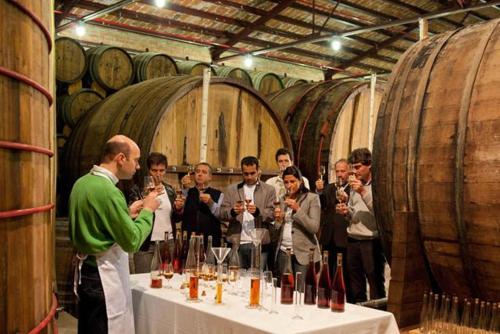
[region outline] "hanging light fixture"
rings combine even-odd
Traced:
[[[252,68],[251,67],[253,64],[253,58],[251,54],[247,54],[245,57],[244,62],[244,66],[248,68]]]
[[[334,37],[331,41],[331,48],[335,51],[339,51],[342,47],[342,43],[340,38],[338,37]]]
[[[80,37],[84,36],[86,33],[86,28],[83,22],[81,22],[76,26],[75,31],[76,35]]]
[[[166,0],[155,0],[155,5],[160,8],[163,8],[166,4]]]

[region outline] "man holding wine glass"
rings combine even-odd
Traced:
[[[181,220],[180,212],[184,204],[184,198],[181,196],[177,196],[173,187],[164,181],[168,164],[167,158],[164,154],[157,152],[151,152],[147,159],[148,175],[144,177],[143,190],[143,195],[155,188],[160,194],[158,197],[161,203],[159,208],[155,213],[153,227],[152,231],[148,238],[141,247],[141,250],[133,255],[134,273],[145,273],[150,271],[151,262],[153,258],[155,242],[159,241],[161,249],[168,247],[169,254],[173,254],[176,234],[176,223]],[[133,187],[131,192],[136,193],[138,187]]]
[[[347,159],[339,159],[334,166],[335,170],[336,182],[326,185],[322,179],[318,179],[315,184],[316,186],[316,191],[320,196],[322,212],[320,234],[320,240],[323,250],[328,250],[330,255],[329,262],[330,276],[332,277],[336,270],[336,259],[338,253],[342,253],[343,264],[343,268],[347,269],[347,258],[346,254],[347,246],[347,229],[349,222],[345,216],[336,212],[336,205],[340,203],[347,203],[350,191],[350,186],[348,182],[349,166]],[[348,301],[350,301],[349,290],[349,281],[346,274],[345,284],[346,283]]]
[[[210,182],[212,178],[212,167],[207,162],[200,162],[194,166],[194,174],[195,186],[188,190],[183,212],[182,214],[183,226],[183,231],[187,231],[189,237],[193,231],[197,234],[203,234],[204,238],[204,245],[208,245],[208,236],[212,236],[213,247],[220,247],[222,231],[221,230],[221,223],[218,217],[224,196],[220,190],[210,187]]]
[[[136,143],[126,136],[116,135],[105,144],[100,164],[93,166],[90,172],[76,181],[71,192],[69,203],[69,221],[71,241],[77,252],[79,262],[75,271],[75,287],[78,293],[78,306],[79,310],[78,333],[134,333],[134,323],[131,292],[129,284],[129,264],[127,252],[136,252],[151,230],[154,212],[159,206],[156,190],[151,191],[147,196],[128,207],[124,195],[116,186],[119,180],[130,180],[139,168],[140,149]]]
[[[348,179],[351,190],[348,203],[339,203],[336,207],[337,212],[347,218],[350,223],[347,229],[348,236],[347,253],[347,265],[353,302],[362,302],[367,300],[366,291],[366,280],[370,288],[370,299],[377,299],[386,297],[384,282],[385,282],[384,272],[385,258],[383,253],[376,221],[373,211],[373,203],[371,185],[372,181],[371,166],[371,152],[366,148],[352,150],[348,160],[351,166],[352,176]]]
[[[248,269],[251,265],[252,236],[251,233],[256,228],[262,228],[269,231],[269,226],[273,219],[273,202],[276,197],[276,195],[273,187],[265,183],[259,181],[260,173],[259,162],[257,158],[253,156],[246,156],[241,161],[241,165],[243,181],[241,183],[230,185],[225,192],[220,214],[221,220],[228,221],[227,239],[231,243],[239,246],[238,250],[241,268]],[[269,234],[263,236],[263,241],[260,265],[262,270],[266,266],[269,243]]]

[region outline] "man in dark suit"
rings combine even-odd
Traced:
[[[328,250],[329,254],[329,262],[330,274],[332,278],[336,270],[336,258],[338,253],[342,253],[343,259],[343,263],[344,273],[347,269],[347,258],[346,254],[347,246],[347,228],[350,222],[344,217],[336,212],[336,206],[341,200],[345,203],[347,203],[350,188],[348,182],[348,175],[349,167],[347,159],[340,159],[334,164],[336,181],[325,186],[323,180],[318,179],[315,184],[316,190],[320,197],[322,211],[319,241],[323,250]],[[344,277],[346,286],[348,302],[350,301],[348,276],[345,272]]]

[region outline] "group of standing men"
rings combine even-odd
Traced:
[[[221,221],[227,222],[226,241],[238,247],[241,268],[250,268],[252,246],[255,236],[251,232],[259,228],[265,232],[260,265],[278,273],[284,245],[292,246],[294,266],[302,271],[308,263],[308,249],[315,248],[314,260],[319,262],[319,243],[315,235],[320,234],[321,246],[331,252],[331,260],[339,252],[345,255],[348,286],[348,302],[366,301],[366,280],[369,284],[371,299],[384,297],[384,259],[373,213],[371,186],[371,155],[368,149],[353,150],[348,161],[340,160],[334,165],[338,182],[325,186],[322,180],[315,182],[317,194],[310,192],[308,181],[293,164],[292,153],[285,149],[279,149],[275,156],[282,174],[261,183],[259,162],[256,157],[248,156],[241,160],[242,182],[229,186],[224,193],[210,186],[212,167],[203,161],[195,166],[193,179],[189,174],[182,179],[184,196],[177,196],[174,187],[160,181],[154,189],[144,196],[138,186],[128,191],[129,206],[125,195],[115,186],[119,180],[131,179],[139,167],[140,149],[134,141],[119,134],[106,143],[100,164],[93,167],[90,172],[75,183],[70,198],[69,215],[71,240],[78,253],[79,262],[75,279],[75,290],[79,297],[79,333],[134,333],[134,328],[129,277],[128,252],[134,253],[134,272],[149,272],[154,241],[162,241],[172,252],[178,223],[182,221],[182,231],[212,236],[214,247],[222,243]],[[167,159],[163,154],[153,152],[147,158],[148,174],[159,180],[163,180],[168,166]],[[280,209],[275,207],[275,199],[284,199],[286,193],[295,195],[284,200]],[[340,203],[336,187],[342,187],[346,196]],[[349,164],[356,178],[348,181]],[[320,199],[323,213],[320,223]],[[281,210],[283,219],[279,220]]]

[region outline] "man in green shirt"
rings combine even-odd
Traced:
[[[155,190],[142,200],[135,202],[128,208],[124,196],[115,184],[122,179],[130,179],[139,168],[140,149],[134,141],[124,135],[116,135],[105,144],[100,166],[93,166],[90,172],[76,181],[71,192],[69,209],[70,237],[79,257],[78,276],[75,277],[75,286],[79,299],[79,312],[78,333],[134,333],[134,324],[129,279],[128,252],[136,252],[151,231],[153,214],[160,204],[156,198],[158,194]]]

